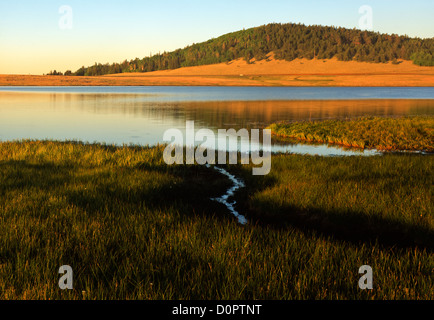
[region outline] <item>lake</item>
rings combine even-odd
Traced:
[[[0,141],[27,139],[77,140],[93,143],[149,145],[163,144],[163,133],[170,128],[177,128],[184,132],[186,120],[195,120],[195,129],[208,128],[215,132],[219,129],[262,128],[275,121],[286,121],[336,119],[372,115],[379,116],[432,115],[434,111],[434,88],[376,88],[362,87],[358,88],[336,87],[325,88],[271,87],[148,87],[0,87]],[[326,155],[361,154],[363,151],[345,151],[340,148],[321,145],[291,144],[283,144],[274,143],[272,150],[277,151]],[[373,154],[366,150],[364,154]]]

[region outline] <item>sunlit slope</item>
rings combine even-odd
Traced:
[[[269,59],[248,63],[241,58],[227,63],[181,68],[172,70],[157,71],[145,73],[126,73],[110,75],[87,77],[63,76],[0,75],[0,86],[135,86],[158,85],[224,86],[377,86],[418,87],[434,86],[434,68],[414,65],[411,61],[402,61],[398,64],[386,63],[351,62],[339,61],[335,59],[324,60],[312,59],[298,59],[291,61],[273,59],[273,54],[268,54]]]

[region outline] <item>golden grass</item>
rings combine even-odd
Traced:
[[[285,138],[293,138],[306,141],[335,144],[351,147],[364,148],[374,148],[378,150],[422,151],[429,152],[434,152],[434,117],[430,116],[414,116],[412,117],[389,118],[375,117],[368,117],[350,120],[338,120],[310,121],[295,123],[277,123],[273,124],[269,127],[275,135]]]
[[[166,166],[162,159],[163,148],[117,147],[66,142],[40,141],[0,142],[0,299],[111,300],[292,300],[433,299],[433,241],[432,156],[390,155],[371,157],[317,157],[285,154],[273,156],[273,168],[269,176],[251,176],[251,166],[231,166],[228,170],[242,177],[246,183],[245,194],[238,203],[251,221],[246,225],[239,225],[225,207],[210,199],[226,189],[228,182],[214,170],[201,166]],[[357,268],[368,263],[374,270],[374,289],[359,290]],[[60,290],[58,268],[66,263],[74,270],[74,290]]]
[[[275,60],[271,54],[269,60],[255,61],[249,64],[241,59],[235,60],[228,63],[183,68],[172,70],[158,71],[146,73],[128,73],[90,77],[41,76],[33,75],[0,75],[0,86],[142,86],[165,85],[188,86],[377,86],[396,86],[411,87],[418,86],[427,87],[434,86],[434,68],[417,66],[410,61],[403,61],[399,64],[386,63],[348,62],[338,61],[337,59],[317,60],[297,59],[293,61]]]

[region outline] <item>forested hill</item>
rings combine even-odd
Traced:
[[[69,71],[65,73],[80,76],[91,76],[127,72],[145,72],[219,63],[241,58],[250,61],[253,57],[257,60],[265,59],[267,53],[274,52],[276,59],[284,59],[290,61],[297,58],[317,59],[327,59],[335,57],[342,61],[351,61],[351,60],[382,63],[391,61],[395,62],[399,59],[412,60],[419,65],[434,66],[434,38],[427,39],[411,38],[407,36],[390,35],[344,28],[317,26],[307,26],[299,24],[271,24],[227,34],[205,42],[196,44],[171,52],[166,52],[143,58],[111,64],[98,64],[88,67],[83,67],[73,73]]]

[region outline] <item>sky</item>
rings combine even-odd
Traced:
[[[372,30],[384,33],[406,35],[423,38],[434,38],[434,0],[414,0],[410,1],[396,0],[285,0],[229,0],[208,1],[204,0],[116,0],[38,0],[0,0],[0,74],[42,74],[55,70],[63,72],[67,70],[75,71],[82,66],[88,66],[96,63],[110,63],[144,57],[159,52],[170,51],[236,31],[270,23],[301,23],[307,25],[321,25],[360,28],[360,22],[366,12],[358,13],[361,7],[368,4],[372,9]]]

